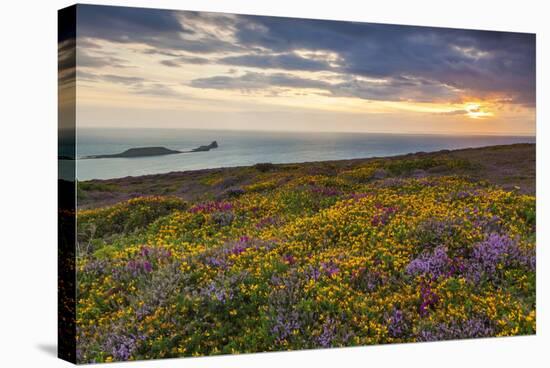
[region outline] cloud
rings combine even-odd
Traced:
[[[82,70],[78,70],[77,75],[78,80],[81,81],[96,83],[110,83],[127,87],[127,91],[133,94],[150,96],[155,97],[165,97],[180,98],[187,97],[186,95],[175,90],[172,86],[155,81],[139,77],[112,75],[114,74],[102,74],[87,72]]]
[[[165,97],[182,98],[184,97],[189,98],[185,94],[178,92],[171,87],[160,83],[154,83],[135,89],[134,93],[142,95],[146,95],[156,97]]]
[[[123,68],[129,66],[129,62],[120,58],[107,55],[96,56],[89,53],[81,47],[80,43],[78,43],[77,62],[78,67],[82,67],[99,68],[108,66],[115,67]]]
[[[274,54],[263,53],[261,54],[249,54],[216,58],[210,57],[210,58],[198,56],[181,56],[170,59],[162,60],[161,64],[172,67],[179,67],[186,64],[218,64],[236,66],[242,66],[265,69],[265,68],[289,70],[316,71],[326,71],[332,68],[328,62],[323,60],[319,60],[303,57],[294,53]]]
[[[471,111],[469,111],[465,109],[455,109],[457,110],[453,110],[444,112],[438,112],[434,114],[440,115],[451,116],[462,115],[466,115]]]
[[[388,25],[284,18],[258,17],[246,17],[249,21],[258,24],[259,32],[248,32],[244,29],[236,34],[240,42],[278,52],[294,49],[323,50],[336,53],[343,59],[342,72],[350,74],[374,77],[396,77],[406,75],[434,79],[441,83],[465,90],[473,94],[505,93],[513,97],[513,102],[526,104],[534,101],[535,71],[535,37],[531,34]]]
[[[181,50],[199,53],[208,53],[224,51],[239,51],[240,47],[230,42],[223,40],[215,34],[198,33],[185,23],[190,24],[199,17],[205,22],[224,24],[221,20],[222,14],[209,20],[196,12],[184,12],[158,9],[105,6],[83,4],[78,6],[78,29],[79,37],[84,37],[90,39],[100,39],[120,43],[137,43],[151,46],[152,48],[168,50]]]
[[[78,29],[80,33],[88,37],[104,39],[121,42],[129,42],[132,35],[143,40],[152,39],[153,36],[169,36],[181,32],[192,32],[182,26],[177,17],[175,12],[168,10],[125,7],[111,6],[84,5],[78,5],[77,19]]]
[[[73,39],[68,39],[59,43],[58,44],[58,67],[59,71],[75,67],[76,49],[75,45],[76,45],[74,37]]]
[[[296,77],[286,74],[281,73],[273,74],[269,74],[249,72],[241,76],[234,77],[224,76],[217,76],[205,78],[200,78],[192,80],[190,85],[196,88],[219,89],[239,90],[244,91],[250,91],[266,89],[273,87],[313,88],[322,89],[327,89],[327,83],[320,81]]]
[[[291,53],[284,53],[282,54],[252,54],[226,57],[217,60],[218,63],[239,66],[243,66],[259,68],[269,68],[291,70],[320,71],[330,70],[332,68],[328,62],[320,60],[310,59]]]
[[[147,80],[143,78],[139,77],[131,77],[123,76],[108,74],[104,74],[100,77],[105,81],[106,81],[118,84],[129,85],[140,85],[143,83],[147,82]]]
[[[246,93],[261,90],[272,90],[278,88],[291,88],[321,90],[326,95],[337,97],[352,97],[370,100],[405,101],[427,102],[433,100],[436,94],[442,99],[457,98],[453,91],[450,87],[434,82],[422,79],[403,78],[380,80],[368,80],[353,78],[340,82],[332,83],[318,79],[298,77],[288,73],[275,73],[271,74],[252,72],[248,72],[239,76],[218,76],[203,78],[198,78],[191,81],[190,86],[197,88],[235,90],[239,90]],[[318,90],[311,93],[319,93]]]
[[[174,11],[149,9],[79,5],[79,37],[122,43],[139,43],[150,47],[145,53],[157,52],[174,58],[161,61],[164,65],[175,67],[190,63],[199,64],[216,63],[237,67],[278,69],[282,71],[332,71],[348,77],[349,81],[337,89],[326,87],[336,96],[348,94],[365,98],[375,98],[427,100],[445,97],[456,98],[457,94],[477,98],[498,98],[509,103],[535,106],[535,34],[483,31],[319,20]],[[389,85],[375,85],[360,81],[360,77],[386,79]],[[102,60],[83,59],[90,65],[101,66]],[[209,83],[238,83],[215,77]],[[337,62],[327,57],[311,57],[317,53],[336,56]],[[184,57],[181,52],[194,54]],[[243,79],[240,83],[254,84]]]
[[[172,59],[162,60],[161,63],[162,64],[166,66],[173,67],[179,67],[185,64],[197,64],[201,65],[205,64],[209,64],[213,61],[212,60],[207,58],[195,56],[182,56]]]

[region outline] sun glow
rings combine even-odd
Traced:
[[[491,112],[485,110],[483,106],[479,103],[471,102],[465,104],[464,110],[466,111],[466,116],[473,119],[480,119],[493,116],[495,115]]]

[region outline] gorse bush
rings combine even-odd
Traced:
[[[157,219],[166,215],[176,210],[182,210],[187,208],[187,203],[178,198],[172,197],[139,197],[110,207],[98,209],[79,211],[77,218],[79,229],[84,231],[80,233],[79,241],[89,241],[90,237],[99,238],[104,238],[116,234],[126,234],[145,227]],[[90,232],[86,233],[87,228]]]
[[[190,203],[167,197],[138,198],[102,209],[79,212],[78,227],[96,226],[96,236],[102,239],[95,252],[84,253],[78,260],[78,362],[97,362],[311,348],[529,334],[535,333],[535,198],[456,176],[414,178],[371,176],[383,166],[391,175],[438,166],[463,167],[461,162],[420,159],[395,161],[328,174],[297,175],[281,170],[261,172],[239,195]]]

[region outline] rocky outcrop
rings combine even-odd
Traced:
[[[139,157],[158,156],[163,155],[176,154],[181,153],[181,151],[173,150],[163,147],[143,147],[139,148],[132,148],[125,151],[117,154],[97,155],[85,157],[88,158],[134,158]]]
[[[192,150],[191,152],[199,152],[208,151],[212,149],[218,148],[218,145],[216,141],[212,141],[209,145],[203,145],[199,147]]]
[[[132,148],[125,151],[121,153],[115,154],[95,155],[83,157],[89,159],[112,158],[135,158],[139,157],[160,156],[164,155],[208,151],[212,149],[218,148],[218,144],[215,140],[208,145],[203,145],[189,151],[184,151],[172,150],[165,147],[150,147]]]

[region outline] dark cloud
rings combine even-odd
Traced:
[[[407,98],[422,100],[431,92],[433,100],[451,94],[450,90],[461,90],[462,95],[480,98],[502,98],[508,102],[535,106],[535,35],[531,34],[409,26],[258,16],[230,16],[214,13],[178,12],[163,10],[79,5],[79,37],[96,38],[125,43],[134,42],[144,44],[176,58],[163,61],[164,65],[175,66],[193,61],[178,60],[180,51],[197,54],[226,53],[225,57],[217,56],[209,61],[228,65],[287,70],[332,71],[350,77],[350,81],[343,85],[337,95],[347,93],[365,98],[387,95],[392,100]],[[338,56],[337,66],[321,58],[304,57],[297,54],[297,50],[327,52]],[[390,81],[389,86],[380,85],[377,93],[374,86],[357,81],[361,77],[380,78]],[[196,59],[195,63],[201,63],[205,60]],[[421,89],[414,94],[413,87]],[[392,97],[390,93],[399,93]]]
[[[253,54],[227,57],[216,60],[218,63],[239,66],[244,66],[260,68],[270,68],[292,70],[320,71],[333,69],[327,61],[321,60],[310,59],[291,53],[285,53],[283,54]]]
[[[143,40],[150,39],[155,36],[169,36],[175,33],[184,32],[192,32],[183,27],[178,20],[173,11],[166,10],[111,6],[103,6],[82,4],[84,5],[78,5],[77,20],[79,34],[89,37],[105,39],[121,42],[128,42],[131,35],[138,37],[143,37]]]
[[[197,64],[201,65],[204,64],[208,64],[212,62],[212,60],[207,58],[195,56],[182,56],[172,59],[162,60],[161,63],[162,64],[166,66],[173,67],[179,67],[184,64]]]
[[[182,63],[179,62],[175,60],[162,60],[161,63],[162,64],[166,66],[173,67],[177,67],[181,66]]]
[[[195,31],[189,27],[185,26],[178,18],[184,16],[190,19],[195,19],[199,13],[155,9],[90,5],[78,5],[78,37],[95,38],[121,43],[139,43],[163,50],[182,50],[199,53],[207,53],[224,51],[237,51],[242,49],[238,45],[221,40],[214,35],[200,34],[198,39],[184,39],[181,35],[190,35],[195,36]],[[224,24],[217,19],[213,19],[217,22]]]
[[[295,77],[291,75],[282,73],[271,74],[257,73],[250,72],[238,77],[218,76],[207,78],[201,78],[192,80],[190,85],[196,88],[219,89],[231,89],[245,91],[251,91],[265,89],[272,87],[314,88],[321,89],[327,89],[327,83],[320,81],[310,79]]]
[[[161,61],[161,64],[172,67],[178,67],[185,64],[221,64],[237,66],[244,66],[264,69],[268,68],[290,70],[317,71],[325,71],[332,68],[327,61],[310,59],[292,53],[278,54],[263,54],[251,54],[218,58],[209,58],[197,56],[180,56],[176,58]]]
[[[148,50],[138,51],[140,52],[149,55],[160,55],[174,57],[178,57],[179,55],[177,52],[173,52],[165,50],[157,49],[146,49]]]
[[[535,80],[535,35],[529,34],[405,26],[283,18],[262,17],[246,17],[250,22],[256,24],[257,32],[249,32],[243,27],[237,34],[239,42],[280,52],[291,49],[323,50],[337,53],[344,61],[341,71],[350,74],[377,77],[396,77],[406,75],[428,78],[476,94],[505,93],[513,97],[515,102],[526,104],[534,102]]]
[[[390,79],[384,82],[363,80],[351,78],[343,82],[331,83],[321,80],[299,77],[286,73],[276,73],[270,74],[249,72],[239,76],[217,76],[206,78],[199,78],[191,81],[190,86],[197,88],[239,90],[245,92],[250,92],[260,90],[267,90],[275,88],[296,88],[321,90],[323,94],[335,97],[353,97],[370,100],[403,101],[417,101],[426,102],[434,100],[434,94],[444,101],[454,97],[452,90],[447,86],[424,80],[419,80],[398,78],[394,80]]]

